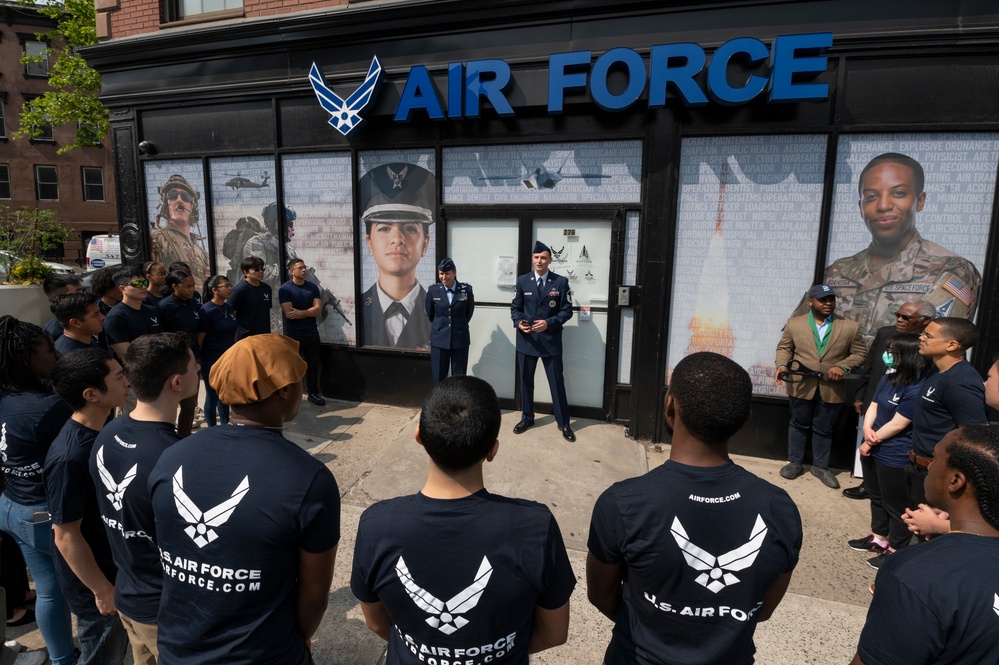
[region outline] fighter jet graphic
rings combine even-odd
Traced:
[[[418,585],[409,571],[401,555],[396,565],[396,573],[407,592],[417,606],[432,615],[425,620],[428,624],[449,636],[470,622],[460,615],[476,607],[490,579],[493,569],[486,556],[484,556],[473,581],[469,586],[447,601],[442,601]]]
[[[100,478],[104,486],[109,492],[106,496],[116,511],[121,511],[123,503],[123,496],[127,488],[135,478],[137,473],[137,464],[134,465],[125,475],[119,484],[104,465],[103,446],[98,450],[96,457],[97,466]]]
[[[383,71],[377,56],[373,56],[367,75],[359,87],[345,100],[334,93],[326,84],[325,77],[317,64],[313,62],[309,76],[309,80],[321,106],[333,116],[327,122],[345,136],[362,125],[366,121],[358,115],[369,102],[377,89]]]
[[[527,189],[552,189],[563,179],[578,179],[593,178],[608,179],[613,176],[608,175],[587,173],[581,174],[563,174],[562,170],[571,156],[569,154],[554,173],[550,171],[542,164],[531,169],[522,158],[520,159],[526,173],[514,176],[486,176],[478,178],[479,181],[488,181],[519,180]]]
[[[206,511],[202,512],[184,491],[182,475],[182,465],[173,476],[173,491],[178,512],[183,519],[191,525],[185,528],[185,533],[201,548],[217,539],[219,535],[210,527],[217,527],[226,523],[239,503],[249,490],[248,476],[244,477],[229,499]]]
[[[739,571],[750,567],[755,561],[768,530],[759,514],[758,514],[748,542],[728,552],[715,557],[690,541],[679,519],[675,517],[671,527],[671,532],[689,566],[698,571],[707,571],[698,576],[695,581],[716,594],[725,587],[740,582],[739,578],[727,571]]]

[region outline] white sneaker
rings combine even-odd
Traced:
[[[13,665],[43,665],[49,662],[48,656],[45,651],[38,650],[34,651],[24,652],[17,654]]]

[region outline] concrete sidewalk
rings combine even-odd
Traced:
[[[577,443],[564,442],[551,416],[539,417],[534,428],[519,436],[511,434],[520,414],[505,412],[497,458],[485,470],[487,488],[494,493],[527,498],[548,504],[558,519],[578,581],[573,600],[568,644],[536,655],[531,662],[546,664],[600,663],[612,624],[587,602],[584,578],[587,534],[591,509],[598,495],[613,482],[640,474],[666,461],[669,446],[645,446],[624,437],[622,427],[597,421],[573,420]],[[286,435],[331,468],[339,484],[342,498],[342,534],[328,612],[313,642],[316,665],[376,665],[384,658],[385,642],[366,629],[360,610],[349,589],[350,567],[358,519],[363,509],[376,501],[418,491],[425,478],[428,458],[412,437],[419,411],[365,403],[360,404],[331,401],[323,408],[304,402],[299,417],[286,427]],[[843,665],[851,660],[870,600],[868,587],[876,572],[865,565],[865,555],[851,551],[844,542],[869,532],[869,503],[849,500],[808,474],[790,482],[777,475],[782,462],[741,457],[735,461],[754,473],[787,490],[799,507],[804,525],[804,545],[787,597],[769,622],[761,624],[756,633],[757,663]],[[8,635],[35,649],[44,645],[35,625],[8,631]],[[845,487],[855,483],[844,470],[838,477]]]

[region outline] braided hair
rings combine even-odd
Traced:
[[[960,436],[946,447],[948,458],[947,466],[964,474],[979,505],[980,513],[993,528],[999,529],[999,425],[963,425],[960,429]]]
[[[30,358],[36,344],[48,337],[47,333],[37,325],[19,320],[10,315],[0,316],[0,395],[22,392],[46,392],[41,380],[31,372]]]

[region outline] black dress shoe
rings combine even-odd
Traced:
[[[869,495],[866,489],[863,485],[844,489],[842,493],[847,498],[860,500],[869,499]]]
[[[570,426],[566,426],[562,431],[562,435],[564,439],[570,442],[576,442],[576,437],[573,431]]]
[[[313,393],[308,395],[308,401],[315,405],[320,406],[326,406],[326,401],[322,396],[317,393]]]
[[[521,434],[529,428],[534,425],[534,420],[521,420],[513,429],[514,434]]]

